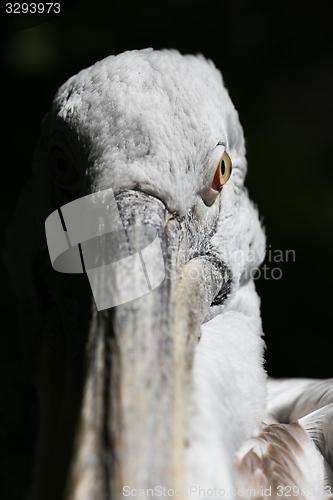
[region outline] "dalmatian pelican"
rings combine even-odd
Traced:
[[[16,287],[27,375],[36,386],[39,404],[39,434],[35,457],[35,469],[30,499],[102,500],[154,496],[185,498],[237,498],[238,471],[250,478],[254,458],[239,450],[261,424],[266,412],[266,386],[259,298],[254,287],[253,274],[265,257],[265,236],[257,211],[244,186],[247,165],[242,127],[218,69],[202,56],[180,55],[177,51],[145,49],[108,57],[69,79],[57,92],[51,109],[43,121],[40,139],[36,148],[33,177],[21,195],[10,233],[9,265]],[[104,310],[97,310],[86,274],[58,273],[51,267],[45,234],[45,220],[54,211],[73,201],[111,188],[127,236],[117,250],[106,237],[103,251],[130,254],[133,239],[138,247],[145,247],[152,233],[160,236],[166,279],[147,295]],[[132,287],[139,278],[129,270]],[[100,276],[95,287],[105,287]]]

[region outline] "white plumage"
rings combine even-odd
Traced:
[[[191,418],[191,446],[189,452],[189,464],[190,484],[201,484],[206,491],[214,487],[218,491],[224,490],[233,499],[236,488],[234,473],[235,454],[244,440],[250,437],[254,430],[260,423],[265,410],[266,377],[262,366],[263,360],[263,345],[259,307],[259,300],[255,292],[254,286],[251,282],[241,287],[226,306],[224,312],[202,326],[202,337],[195,354],[194,373],[196,410]]]
[[[237,453],[237,482],[239,490],[245,492],[238,497],[246,499],[252,497],[246,493],[250,490],[259,492],[256,497],[261,500],[268,496],[276,500],[281,497],[290,497],[308,500],[321,500],[333,498],[332,492],[333,482],[332,465],[333,407],[332,380],[289,379],[281,380],[270,379],[268,383],[268,394],[267,415],[263,422],[252,439],[246,441]]]
[[[73,77],[60,88],[54,102],[53,113],[70,125],[89,147],[89,167],[86,173],[92,177],[93,189],[102,189],[112,186],[115,192],[136,187],[161,198],[170,211],[183,216],[193,209],[202,224],[209,224],[213,213],[219,210],[216,228],[210,243],[232,270],[234,286],[232,295],[225,306],[210,308],[209,317],[216,316],[202,327],[202,339],[196,351],[194,367],[195,395],[191,416],[188,461],[189,485],[198,483],[206,488],[215,486],[226,489],[231,495],[235,487],[233,467],[235,451],[259,423],[264,411],[265,397],[265,375],[263,367],[263,342],[258,298],[253,284],[248,278],[251,270],[260,264],[264,256],[265,239],[256,210],[250,201],[243,184],[246,171],[246,163],[243,133],[236,111],[225,88],[220,74],[213,64],[202,57],[182,56],[175,51],[155,51],[149,49],[125,53],[102,61]],[[218,203],[210,208],[205,207],[198,195],[212,176],[219,154],[215,147],[221,142],[233,160],[233,175],[225,187]]]
[[[211,498],[210,490],[215,489],[220,497],[234,499],[237,494],[235,463],[236,452],[261,424],[266,412],[266,376],[263,366],[263,344],[259,301],[250,272],[262,263],[265,252],[265,238],[256,209],[250,200],[244,184],[246,169],[244,138],[238,115],[225,88],[219,70],[201,56],[182,56],[176,51],[147,50],[127,52],[101,61],[68,80],[57,92],[51,111],[44,121],[42,135],[35,162],[35,177],[23,198],[17,213],[17,220],[21,227],[41,227],[51,209],[48,164],[53,144],[68,152],[87,193],[112,187],[115,194],[128,190],[139,191],[160,199],[169,214],[167,221],[175,219],[184,232],[188,247],[184,263],[199,256],[214,255],[231,271],[232,279],[229,296],[223,303],[209,306],[202,321],[200,341],[195,350],[191,379],[193,383],[187,424],[186,469],[186,484],[201,487],[191,492],[191,498]],[[233,172],[231,178],[212,207],[206,207],[200,194],[211,181],[217,162],[223,151],[227,151],[233,162]],[[30,262],[43,247],[38,234],[21,253],[15,270],[33,280]],[[90,457],[83,465],[98,484],[103,473],[100,468],[95,473],[96,457]],[[86,486],[80,498],[94,500],[103,485],[95,489],[94,481],[90,481],[88,496]],[[32,192],[38,197],[40,205],[28,212],[26,206]],[[166,469],[164,464],[157,479],[179,475],[178,471]],[[277,397],[271,400],[269,411],[279,418],[275,403]],[[31,303],[39,301],[35,288],[31,287]],[[163,437],[166,449],[173,442],[166,432]],[[146,366],[138,364],[137,381],[144,372]],[[146,473],[144,486],[155,480]],[[33,305],[37,314],[30,320],[34,323],[41,310]],[[59,201],[63,195],[62,191],[55,191]],[[161,369],[170,366],[167,358]],[[75,485],[80,484],[80,477],[75,476]],[[157,448],[154,452],[157,456],[163,451]],[[74,299],[76,312],[81,309]],[[170,392],[171,403],[174,396],[173,388]],[[71,498],[78,498],[76,489]],[[142,356],[146,352],[142,343]],[[176,358],[176,373],[179,364]],[[170,411],[175,410],[170,402]],[[89,429],[92,437],[95,430]]]

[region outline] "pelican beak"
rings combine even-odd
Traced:
[[[171,215],[160,200],[138,191],[127,191],[117,195],[116,200],[126,237],[121,240],[122,255],[129,254],[134,258],[137,252],[142,254],[152,241],[158,241],[162,259],[152,257],[146,261],[147,280],[159,279],[161,284],[149,288],[148,292],[134,299],[104,310],[94,309],[90,328],[86,377],[79,427],[69,481],[67,498],[74,500],[120,499],[134,489],[146,490],[160,486],[171,488],[182,497],[181,492],[185,486],[185,451],[187,444],[187,413],[190,405],[191,385],[191,370],[194,351],[207,310],[217,294],[222,290],[226,279],[219,264],[207,255],[190,259],[190,246],[185,223]],[[130,283],[133,291],[141,289],[143,276],[134,266],[124,277],[124,283]],[[107,278],[101,274],[94,281],[94,293],[105,295],[105,283],[109,280],[112,288],[112,276]],[[123,286],[118,276],[118,288]]]

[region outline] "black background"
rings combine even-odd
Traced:
[[[68,2],[61,15],[41,18],[4,16],[5,1],[1,0],[3,89],[1,103],[2,140],[1,153],[2,188],[1,193],[1,226],[4,230],[22,186],[29,177],[33,148],[39,133],[40,120],[48,109],[57,87],[77,71],[108,55],[135,48],[176,48],[185,53],[202,53],[213,60],[222,73],[240,116],[245,131],[249,168],[247,186],[262,215],[271,250],[295,249],[295,262],[280,263],[266,262],[269,267],[282,266],[283,279],[258,280],[257,284],[262,300],[262,314],[267,346],[266,358],[268,373],[275,376],[331,377],[332,281],[333,177],[332,160],[333,72],[332,17],[329,11],[329,2],[298,2],[173,0],[162,2],[156,0],[135,2],[128,0],[96,1],[87,0]],[[15,371],[18,359],[14,304],[5,271],[1,271],[1,308],[2,321],[1,364],[2,382],[9,375],[17,386],[17,395],[25,391],[15,379]],[[19,409],[23,399],[10,393],[7,398],[14,398]]]

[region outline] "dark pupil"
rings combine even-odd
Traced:
[[[64,159],[58,159],[57,164],[58,169],[61,173],[65,173],[68,168],[68,166]]]
[[[223,160],[222,159],[221,166],[221,173],[223,177],[225,173],[225,164]]]

